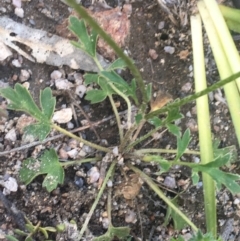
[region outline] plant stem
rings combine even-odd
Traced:
[[[135,156],[149,153],[160,153],[175,154],[177,153],[177,150],[170,150],[164,149],[160,149],[148,148],[150,149],[145,149],[135,150],[132,155],[137,155]],[[196,155],[200,155],[200,152],[198,151],[189,150],[185,150],[184,154]]]
[[[146,122],[147,121],[143,119],[139,124],[137,129],[132,139],[132,141],[135,141],[139,134],[142,128]]]
[[[127,104],[127,124],[128,130],[131,126],[131,104],[129,99],[126,95],[116,88],[114,84],[113,83],[109,83],[109,84],[114,91],[120,96],[124,99]]]
[[[127,150],[125,151],[128,151],[136,145],[149,137],[155,133],[166,125],[167,121],[167,120],[166,118],[163,122],[162,120],[162,125],[150,131],[146,134],[142,136],[135,141],[130,144],[127,146]]]
[[[132,165],[129,163],[127,163],[127,166],[136,173],[140,175],[144,182],[146,182],[153,191],[176,213],[196,232],[199,230],[198,229],[195,225],[185,214],[181,212],[181,210],[174,205],[169,198],[167,198],[164,194],[158,187],[151,179],[151,178],[137,168]]]
[[[193,52],[194,74],[195,88],[196,92],[203,90],[207,87],[205,68],[204,54],[202,32],[202,25],[200,16],[199,14],[195,16],[191,16],[191,29]],[[197,108],[197,116],[198,122],[199,136],[201,159],[201,164],[206,164],[214,160],[211,130],[210,117],[209,111],[208,96],[206,95],[196,100]],[[204,201],[206,221],[207,227],[207,231],[212,233],[215,239],[217,235],[217,224],[216,205],[216,201],[215,194],[216,196],[215,185],[214,180],[207,174],[203,172],[202,174],[203,184]]]
[[[109,46],[111,46],[118,56],[124,60],[132,73],[136,80],[141,93],[142,99],[141,104],[143,101],[143,109],[144,107],[144,103],[146,106],[147,102],[147,94],[145,90],[145,86],[141,75],[137,67],[134,65],[132,60],[126,55],[124,53],[122,50],[110,36],[100,27],[97,23],[87,12],[83,7],[78,4],[77,4],[75,0],[65,0],[66,3],[70,6],[75,9],[75,10],[81,17],[83,19],[91,26],[91,28],[95,30],[99,35],[99,36],[103,38]]]
[[[125,152],[123,153],[125,153],[129,150],[127,144],[129,143],[130,140],[131,142],[131,136],[134,131],[136,128],[135,124],[134,123],[131,127],[126,133],[124,137],[122,142],[121,143],[119,147],[119,153]],[[126,147],[127,146],[127,150],[124,150]]]
[[[229,64],[229,60],[227,56],[226,55],[220,40],[225,36],[223,34],[222,38],[217,32],[214,24],[210,15],[205,5],[201,0],[198,4],[198,6],[199,10],[204,23],[205,28],[209,39],[212,50],[218,69],[221,78],[226,78],[226,77],[231,75],[232,71]],[[231,82],[226,85],[223,86],[231,116],[232,120],[238,140],[239,145],[240,147],[240,127],[239,123],[240,103],[240,96],[235,82]]]
[[[116,119],[118,128],[119,130],[120,141],[122,142],[123,138],[123,128],[121,127],[121,123],[119,115],[113,99],[112,96],[113,95],[108,95],[108,97],[111,103]]]
[[[112,95],[108,95],[108,97],[109,99],[113,110],[116,118],[117,124],[119,131],[120,141],[124,140],[123,139],[123,128],[121,127],[121,123],[118,111],[117,110],[115,104],[113,100]],[[100,71],[103,71],[103,69],[99,62],[99,61],[96,56],[95,58],[93,58]],[[130,117],[131,115],[131,109],[130,107],[130,111],[128,107],[127,112],[129,116],[129,110],[130,112]],[[114,88],[115,92],[116,92],[119,90],[116,88]],[[110,86],[113,87],[113,84]],[[116,90],[117,89],[117,91]]]
[[[91,56],[96,64],[99,70],[99,71],[103,71],[103,68],[100,63],[97,57],[96,56],[94,57]]]
[[[188,103],[193,101],[202,96],[206,95],[211,92],[233,81],[237,78],[240,77],[240,71],[236,73],[212,85],[205,89],[194,94],[184,98],[180,100],[176,100],[176,101],[160,109],[147,114],[145,116],[146,119],[149,119],[155,116],[157,116],[172,109],[173,108],[177,108]]]
[[[64,167],[68,166],[79,165],[83,163],[92,162],[96,162],[101,160],[103,158],[97,157],[93,158],[88,158],[80,160],[69,161],[61,162],[60,163],[61,166]]]
[[[85,231],[93,213],[101,197],[106,186],[107,182],[112,175],[113,175],[115,166],[117,162],[115,159],[111,164],[109,168],[105,178],[99,191],[95,199],[94,203],[93,203],[89,212],[81,229],[78,236],[77,240],[79,240],[80,241]]]
[[[51,125],[52,127],[65,135],[77,140],[78,141],[83,143],[95,149],[105,152],[111,152],[111,150],[109,148],[103,147],[99,145],[93,143],[85,140],[82,138],[73,134],[74,133],[69,132],[66,130],[62,128],[57,125],[52,123]]]
[[[112,187],[109,187],[108,192],[107,207],[107,214],[109,222],[109,226],[112,226],[112,219],[111,214],[112,208],[112,204],[111,200],[112,202],[111,196],[112,198]]]
[[[229,30],[220,10],[216,1],[214,0],[204,0],[205,5],[209,12],[217,32],[219,36],[223,36],[220,39],[223,48],[228,60],[231,69],[233,73],[239,72],[240,70],[240,57]],[[236,81],[238,88],[239,92],[240,90],[240,79],[239,77]]]

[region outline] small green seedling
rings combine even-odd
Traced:
[[[53,227],[42,227],[40,226],[41,224],[39,221],[35,227],[27,218],[26,220],[26,230],[29,232],[27,232],[17,229],[13,231],[19,236],[25,237],[24,241],[33,241],[34,239],[34,235],[38,233],[41,233],[44,237],[44,241],[52,241],[48,239],[49,237],[49,232],[54,233],[58,232],[58,229]],[[7,240],[12,241],[20,241],[14,237],[10,235],[6,235]]]

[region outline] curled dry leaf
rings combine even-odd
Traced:
[[[10,49],[2,42],[0,42],[0,50],[1,48],[0,57],[0,61],[2,61],[6,59],[8,57],[12,55],[12,53]]]
[[[98,23],[113,39],[118,45],[118,46],[123,47],[127,41],[130,31],[130,23],[129,16],[131,15],[132,7],[130,4],[125,4],[121,11],[120,7],[112,8],[112,9],[108,6],[101,3],[96,3],[94,7],[90,10],[87,10],[88,12]],[[97,49],[100,54],[106,58],[110,60],[115,60],[115,54],[111,47],[107,43],[106,45],[105,41],[99,37],[97,45]],[[56,27],[56,31],[58,35],[67,38],[71,39],[75,39],[75,35],[74,35],[67,29],[68,23],[68,19],[65,19],[61,24]],[[73,12],[73,15],[77,16],[77,14]]]
[[[130,174],[129,177],[129,179],[125,182],[121,184],[118,188],[119,192],[121,192],[117,194],[123,195],[124,198],[128,200],[134,199],[139,193],[140,190],[143,183],[143,182],[139,175],[137,174]]]
[[[186,60],[189,54],[189,51],[187,50],[183,50],[181,51],[180,51],[179,55],[178,53],[179,58],[184,60],[185,58]]]
[[[172,100],[172,96],[168,93],[164,93],[163,91],[158,91],[157,95],[154,101],[153,99],[150,104],[151,108],[151,111],[154,111],[160,109],[164,106],[169,102]]]
[[[22,56],[33,62],[44,63],[49,65],[58,66],[67,65],[73,69],[80,69],[88,71],[98,71],[98,68],[92,59],[85,53],[81,50],[76,48],[71,44],[69,40],[60,37],[56,35],[49,36],[47,32],[42,30],[31,28],[23,24],[18,23],[9,18],[5,16],[0,16],[0,42],[4,43],[7,46],[15,50]],[[23,44],[33,51],[29,54],[19,47],[17,44]],[[101,65],[105,68],[108,64],[103,60],[102,56],[97,55]],[[21,63],[15,63],[17,67],[21,67]],[[6,58],[7,54],[11,54],[10,52],[6,54],[1,58]]]

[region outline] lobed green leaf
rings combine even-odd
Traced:
[[[129,86],[125,80],[119,75],[115,72],[114,71],[108,72],[110,71],[101,71],[101,73],[100,73],[102,77],[103,77],[108,81],[112,82],[113,83],[124,93],[129,89]]]
[[[14,110],[23,111],[29,114],[35,118],[38,122],[30,125],[25,128],[26,133],[25,134],[34,136],[34,138],[38,138],[40,141],[44,140],[49,133],[51,129],[51,121],[52,117],[55,107],[56,101],[53,96],[50,88],[45,88],[40,94],[40,99],[41,111],[38,107],[34,101],[31,95],[27,89],[21,85],[17,83],[14,88],[14,89],[9,87],[4,89],[0,89],[0,94],[11,102],[7,107]]]
[[[168,112],[168,114],[166,120],[168,123],[172,122],[179,119],[183,118],[183,115],[180,113],[179,108],[171,108]]]
[[[150,118],[152,119],[148,119],[148,122],[153,125],[154,125],[155,128],[157,128],[161,126],[162,126],[162,122],[160,118],[155,116],[155,117]]]
[[[37,160],[30,158],[26,159],[23,163],[23,165],[20,171],[20,180],[26,184],[26,185],[30,183],[33,179],[39,175],[46,174],[48,175],[45,177],[42,185],[50,192],[57,187],[58,184],[62,184],[64,180],[64,171],[62,167],[59,162],[58,157],[54,149],[50,149],[50,150],[45,151],[43,155]]]
[[[170,124],[170,123],[166,125],[167,128],[169,132],[176,136],[176,137],[180,138],[181,136],[181,132],[180,127],[173,124]]]
[[[137,125],[140,124],[141,120],[143,120],[143,115],[140,113],[135,116],[135,120]]]
[[[220,156],[225,156],[223,155],[229,154],[230,156],[229,165],[230,163],[231,162],[235,162],[237,159],[237,153],[236,146],[230,146],[222,148],[219,148],[220,142],[220,140],[214,140],[213,143],[213,150],[214,158],[216,158]]]
[[[84,81],[85,85],[88,85],[93,83],[97,83],[98,82],[99,74],[90,74],[88,73],[84,75]]]
[[[223,184],[228,190],[234,194],[239,193],[240,191],[240,185],[235,181],[239,181],[240,179],[240,175],[236,174],[227,173],[222,171],[217,168],[212,168],[208,166],[204,165],[198,165],[198,166],[193,168],[193,171],[197,172],[198,171],[204,172],[211,176],[214,181],[215,181],[218,188],[219,190]]]
[[[53,115],[56,103],[56,99],[52,96],[52,92],[50,88],[48,87],[49,88],[45,88],[42,92],[41,90],[40,97],[40,102],[43,115],[47,117],[48,120],[51,120]]]
[[[165,218],[164,224],[165,226],[170,222],[170,218],[171,216],[174,224],[174,229],[176,230],[180,230],[187,226],[187,224],[184,219],[169,206],[168,205],[167,212]],[[175,198],[171,200],[172,203],[177,207],[178,207],[177,198]]]
[[[187,148],[191,139],[190,135],[190,131],[188,128],[184,133],[182,137],[183,138],[179,137],[177,139],[177,154],[176,159],[179,159],[183,154]]]
[[[147,97],[147,101],[150,102],[152,98],[152,83],[150,83],[146,85],[145,90],[146,88]]]
[[[98,34],[94,31],[91,31],[89,35],[84,21],[85,20],[80,20],[76,17],[74,16],[70,16],[69,21],[69,28],[78,38],[80,42],[76,42],[72,41],[72,44],[76,47],[81,49],[94,58],[96,55],[96,46]]]
[[[123,69],[127,67],[127,65],[123,59],[119,58],[117,59],[112,63],[110,65],[107,69],[107,71],[111,71],[117,69]]]
[[[197,185],[199,181],[199,177],[198,172],[192,170],[191,178],[192,180],[193,185]]]
[[[20,111],[24,111],[27,113],[28,113],[34,117],[38,120],[40,120],[42,118],[42,114],[40,110],[36,104],[35,103],[32,97],[27,89],[18,83],[16,83],[14,88],[8,87],[0,90],[0,95],[9,100],[10,102],[10,104],[8,106],[9,109]]]
[[[143,161],[148,162],[154,162],[159,164],[160,166],[160,172],[154,173],[157,175],[159,175],[163,173],[168,171],[169,170],[171,166],[171,162],[170,162],[162,157],[158,155],[146,155],[143,157]]]
[[[104,91],[100,90],[89,90],[86,95],[85,98],[87,100],[91,102],[91,104],[93,104],[101,102],[107,97],[107,95]]]
[[[194,234],[192,238],[189,239],[189,241],[222,241],[222,239],[220,238],[216,239],[211,235],[213,234],[209,233],[203,234],[200,230],[195,234]]]
[[[35,138],[33,139],[40,139],[38,140],[43,141],[47,136],[50,132],[51,131],[51,127],[50,124],[46,123],[47,124],[43,123],[37,122],[39,123],[29,125],[24,128],[25,133],[23,134],[27,135],[31,135]]]
[[[93,239],[93,241],[111,241],[115,238],[118,238],[120,240],[124,240],[129,236],[130,232],[130,228],[128,227],[114,227],[111,225],[110,225],[107,231],[104,235],[102,235]]]

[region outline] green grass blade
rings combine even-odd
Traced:
[[[205,70],[204,53],[203,46],[202,29],[202,25],[200,15],[191,16],[191,28],[192,38],[193,52],[194,74],[195,88],[196,92],[202,91],[207,87]],[[213,160],[213,154],[211,130],[209,109],[208,100],[208,95],[201,97],[197,99],[197,115],[199,131],[199,138],[201,159],[201,163],[205,164]],[[217,224],[216,209],[215,188],[215,184],[212,178],[206,173],[202,173],[203,185],[204,199],[205,213],[206,219],[207,231],[212,233],[215,238],[217,234]]]

